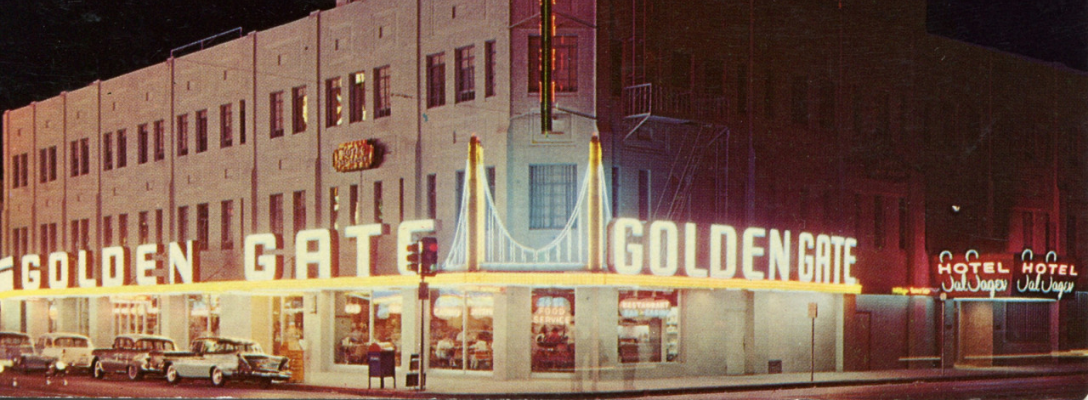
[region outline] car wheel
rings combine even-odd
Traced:
[[[92,374],[95,379],[104,379],[106,374],[105,370],[100,361],[96,359],[92,364]]]
[[[19,357],[14,362],[15,368],[19,370],[23,375],[29,374],[29,369],[25,357]]]
[[[269,378],[270,379],[262,379],[260,382],[260,388],[265,389],[270,389],[273,385],[273,380]]]
[[[224,386],[226,382],[226,378],[222,370],[218,367],[212,367],[210,374],[210,378],[213,386],[220,387]]]
[[[166,369],[165,377],[168,383],[173,384],[177,384],[182,380],[176,368],[173,364],[169,364]]]
[[[128,378],[132,381],[136,381],[142,379],[142,371],[137,367],[133,365],[129,365],[127,370],[127,374]]]

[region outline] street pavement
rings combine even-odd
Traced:
[[[318,382],[314,384],[284,384],[281,389],[313,390],[320,389],[366,396],[377,396],[403,398],[617,398],[760,391],[855,386],[889,385],[922,382],[949,382],[988,379],[1010,379],[1088,374],[1088,363],[1077,363],[1014,367],[963,367],[940,369],[908,369],[856,372],[817,372],[811,379],[809,373],[764,374],[617,380],[592,380],[592,373],[574,373],[573,377],[537,378],[530,380],[493,380],[487,375],[473,376],[472,372],[460,373],[428,373],[425,391],[403,387],[404,382],[398,379],[395,391],[387,377],[385,389],[378,389],[378,378],[372,379],[374,389],[368,389],[365,375],[353,381]]]

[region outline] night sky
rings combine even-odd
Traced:
[[[172,49],[238,27],[245,33],[265,29],[304,17],[314,10],[333,8],[334,0],[0,0],[0,110],[19,108],[32,102],[55,96],[62,91],[83,87],[97,79],[108,79],[167,59]],[[1080,70],[1088,70],[1088,5],[1082,0],[928,0],[928,32],[1049,61],[1059,62]]]
[[[104,80],[166,60],[172,49],[239,27],[243,33],[265,29],[304,17],[314,10],[334,8],[336,0],[4,0],[0,0],[0,110],[20,108],[32,102],[53,97],[64,91],[84,87],[98,79]]]

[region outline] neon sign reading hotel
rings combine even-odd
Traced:
[[[856,285],[852,270],[857,261],[854,252],[858,242],[853,238],[801,232],[794,237],[791,231],[750,227],[739,231],[730,225],[714,224],[709,227],[709,237],[697,240],[695,223],[683,223],[683,242],[678,224],[670,221],[654,221],[648,224],[629,218],[618,218],[609,225],[609,255],[614,273],[622,275],[641,275],[645,265],[653,276],[678,276],[682,270],[684,276],[697,278],[760,280]],[[46,255],[30,254],[21,256],[18,262],[11,256],[0,259],[0,291],[19,290],[84,288],[196,283],[200,278],[201,261],[196,243],[142,244],[133,249],[117,246],[103,248],[96,264],[89,251],[81,250],[74,255],[63,251]],[[313,229],[296,232],[294,279],[321,279],[339,277],[339,233],[330,229]],[[284,279],[283,238],[270,233],[246,235],[244,242],[244,276],[246,281],[264,281]],[[373,265],[370,255],[371,238],[389,234],[388,224],[367,224],[348,227],[343,231],[343,237],[354,240],[356,248],[356,277],[370,276]],[[401,222],[396,232],[398,273],[411,276],[403,250],[413,239],[414,234],[434,231],[434,220],[415,220]],[[697,266],[696,249],[706,245],[708,265]]]

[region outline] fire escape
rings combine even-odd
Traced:
[[[623,41],[622,76],[623,82],[622,101],[625,132],[622,138],[625,143],[650,126],[666,126],[667,160],[666,187],[654,197],[650,218],[683,221],[691,220],[695,177],[708,162],[724,166],[724,178],[715,180],[715,193],[723,199],[715,202],[714,212],[720,216],[725,214],[725,203],[728,198],[728,154],[729,128],[726,123],[728,106],[726,98],[721,95],[709,95],[695,92],[690,84],[685,89],[669,85],[667,72],[660,68],[652,68],[656,64],[663,64],[648,36],[648,23],[652,23],[654,0],[619,0],[615,2],[618,22],[617,30]],[[720,145],[726,146],[724,152],[716,151]]]

